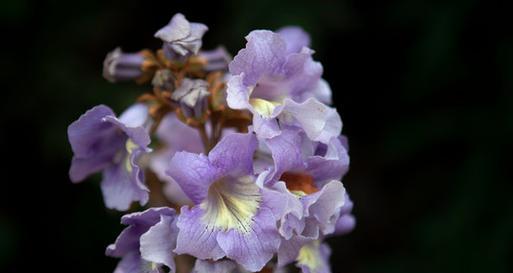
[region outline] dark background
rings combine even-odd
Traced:
[[[120,45],[127,51],[160,47],[160,42],[152,35],[177,12],[183,12],[190,20],[207,24],[210,28],[204,39],[204,49],[224,44],[233,55],[245,44],[243,37],[252,29],[272,29],[291,24],[303,26],[312,36],[316,59],[324,63],[324,76],[331,84],[336,105],[344,121],[344,132],[350,139],[351,170],[344,182],[354,201],[358,226],[351,235],[331,239],[333,272],[513,272],[513,211],[511,157],[513,134],[513,36],[512,9],[503,2],[467,0],[427,1],[310,1],[261,0],[257,1],[128,1],[30,1],[3,0],[0,5],[2,44],[1,68],[2,84],[1,128],[2,176],[0,222],[0,272],[34,272],[48,269],[52,272],[112,272],[117,260],[103,256],[105,246],[114,241],[122,227],[119,222],[120,213],[106,210],[103,205],[97,177],[78,185],[72,185],[67,176],[71,155],[66,133],[67,126],[92,106],[103,103],[120,112],[147,88],[133,84],[112,85],[101,77],[102,61],[107,52]]]

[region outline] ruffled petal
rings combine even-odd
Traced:
[[[251,90],[251,88],[243,84],[244,72],[238,75],[231,76],[227,83],[227,103],[230,108],[235,109],[251,109],[251,104],[250,106],[249,101]]]
[[[297,102],[301,102],[306,98],[314,96],[313,92],[317,84],[320,80],[323,72],[323,68],[321,64],[313,60],[312,57],[313,51],[304,47],[299,53],[294,53],[289,55],[283,67],[284,74],[289,86],[289,96]]]
[[[303,170],[305,166],[301,151],[302,141],[301,131],[297,128],[291,128],[289,129],[282,130],[281,134],[269,139],[264,139],[264,142],[270,150],[274,165],[273,172],[267,180],[266,184],[271,184],[277,182],[281,175],[286,171]]]
[[[101,183],[101,187],[106,207],[123,211],[128,209],[133,201],[139,201],[141,205],[145,205],[147,202],[149,197],[148,193],[149,191],[138,179],[134,179],[131,173],[125,168],[124,164],[114,164],[104,170],[103,174],[103,178]]]
[[[287,48],[287,53],[298,53],[304,47],[310,47],[310,38],[309,34],[305,32],[302,28],[295,26],[287,26],[282,28],[281,28],[276,31],[282,38],[286,42]]]
[[[161,215],[160,221],[149,229],[146,233],[142,234],[140,238],[140,250],[142,258],[147,261],[168,266],[171,270],[171,272],[175,272],[175,265],[173,251],[176,246],[176,240],[178,232],[175,221],[175,216]]]
[[[134,251],[124,256],[123,257],[116,267],[113,273],[141,273],[143,266],[143,262],[138,252]]]
[[[333,180],[322,187],[320,191],[307,195],[301,198],[301,202],[303,203],[305,217],[316,221],[310,221],[310,227],[314,226],[314,229],[318,229],[324,235],[326,235],[334,232],[336,221],[337,221],[342,207],[344,203],[345,190],[341,182]]]
[[[336,109],[328,107],[317,100],[313,98],[311,98],[302,103],[297,103],[289,99],[285,99],[284,103],[284,107],[280,116],[278,117],[280,121],[290,125],[296,125],[300,126],[311,140],[327,143],[334,137],[340,135],[342,128],[342,121]]]
[[[297,235],[287,240],[283,239],[280,245],[277,255],[278,262],[278,266],[281,267],[286,265],[296,260],[302,247],[307,244],[313,241],[314,239],[299,235]]]
[[[95,154],[99,151],[90,148],[96,144],[96,143],[101,136],[108,135],[116,129],[110,124],[102,122],[102,119],[108,116],[115,116],[114,112],[108,107],[104,105],[98,105],[89,110],[76,121],[69,125],[68,130],[68,137],[74,154],[79,157],[87,157]]]
[[[271,138],[278,136],[281,132],[280,127],[277,120],[274,118],[265,118],[261,116],[258,114],[254,114],[253,117],[253,129],[256,134],[260,138],[266,139]]]
[[[329,258],[331,254],[331,250],[326,243],[321,243],[318,241],[314,241],[302,247],[298,256],[296,265],[301,269],[303,273],[331,273],[329,262]]]
[[[253,156],[257,146],[257,141],[255,135],[251,133],[244,134],[238,133],[234,133],[224,137],[210,152],[208,157],[213,166],[219,169],[224,175],[241,176],[252,174],[253,168]]]
[[[114,117],[115,115],[111,109],[103,105],[99,105],[89,110],[76,121],[71,124],[68,128],[68,138],[74,154],[70,170],[70,179],[74,182],[79,182],[83,180],[88,176],[103,169],[111,163],[118,150],[123,147],[126,137],[118,132],[116,126],[103,121],[105,117]]]
[[[288,240],[295,234],[301,234],[304,228],[305,224],[303,220],[303,206],[299,199],[287,189],[285,183],[281,181],[273,185],[271,189],[264,189],[266,201],[267,204],[271,204],[269,207],[272,211],[276,219],[279,219],[279,234]]]
[[[121,223],[129,226],[123,230],[117,238],[114,244],[109,245],[106,250],[106,256],[120,257],[125,256],[130,253],[135,251],[135,252],[139,253],[139,239],[141,235],[147,231],[150,227],[159,222],[161,215],[172,217],[176,216],[175,210],[167,207],[163,207],[159,208],[151,208],[141,212],[138,212],[125,215],[121,218]]]
[[[247,43],[245,48],[240,50],[229,65],[229,69],[232,75],[238,75],[244,72],[244,77],[243,81],[245,86],[254,86],[262,76],[280,73],[281,67],[285,60],[287,49],[287,45],[280,35],[268,30],[255,30],[246,36]]]
[[[178,40],[183,39],[190,35],[190,24],[182,13],[176,13],[172,18],[168,24],[155,33],[155,37],[164,40],[162,41],[170,42]]]
[[[201,259],[210,259],[217,260],[225,256],[224,251],[219,246],[216,238],[219,231],[215,227],[205,224],[202,219],[204,215],[205,211],[198,206],[196,206],[191,209],[185,206],[181,210],[177,224],[180,231],[177,238],[177,246],[175,250],[176,254],[189,254]]]
[[[170,165],[166,173],[174,179],[180,186],[184,192],[196,205],[206,198],[210,185],[221,177],[222,174],[217,167],[213,166],[209,160],[208,157],[202,154],[195,154],[187,152],[177,152],[171,160]]]
[[[253,272],[261,270],[277,251],[280,243],[280,237],[276,228],[276,220],[270,210],[262,205],[252,222],[251,231],[247,232],[242,232],[236,229],[231,229],[217,234],[217,241],[219,245],[223,250],[228,258],[232,259],[245,268],[245,269]]]
[[[309,156],[306,160],[306,171],[315,179],[317,187],[322,187],[326,183],[332,180],[340,180],[347,172],[349,168],[349,156],[345,148],[339,138],[332,138],[326,147],[326,152],[318,155]]]

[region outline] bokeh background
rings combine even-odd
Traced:
[[[119,223],[120,213],[106,210],[103,205],[97,177],[78,185],[72,185],[67,176],[71,154],[66,134],[66,127],[92,106],[103,103],[120,112],[147,88],[133,84],[110,84],[101,77],[102,62],[106,53],[119,45],[126,51],[160,47],[160,42],[152,36],[175,12],[183,12],[190,20],[207,24],[211,28],[204,38],[204,49],[224,44],[233,55],[246,44],[243,38],[251,29],[273,29],[292,24],[303,26],[312,36],[316,59],[323,63],[326,77],[333,90],[335,103],[344,121],[344,132],[350,139],[351,169],[344,182],[354,201],[358,226],[352,234],[328,240],[333,248],[333,272],[499,272],[513,272],[513,188],[512,184],[513,96],[513,25],[511,9],[507,2],[467,0],[425,1],[398,0],[390,1],[263,0],[255,1],[99,1],[47,1],[1,0],[0,11],[3,49],[1,59],[2,97],[0,110],[2,163],[0,226],[0,272],[111,272],[118,260],[103,256],[105,246],[113,241],[122,227]]]

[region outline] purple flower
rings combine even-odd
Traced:
[[[180,254],[185,253],[190,254],[200,259],[209,259],[216,260],[226,257],[235,261],[249,271],[259,271],[271,259],[278,249],[280,241],[273,208],[280,206],[282,201],[272,199],[267,190],[261,188],[256,184],[252,166],[253,162],[253,155],[257,145],[256,137],[252,134],[244,134],[234,133],[224,137],[208,155],[179,152],[172,158],[168,173],[182,188],[189,197],[195,204],[192,208],[182,207],[177,224],[180,230],[177,241],[177,247],[175,251]]]
[[[168,24],[156,32],[154,36],[163,40],[164,44],[163,46],[164,52],[168,58],[173,59],[193,54],[197,54],[202,45],[202,38],[204,34],[209,28],[203,24],[190,22],[181,14],[179,13],[174,15]]]
[[[161,266],[166,264],[171,270],[171,272],[175,272],[175,266],[173,249],[176,247],[176,239],[178,230],[176,226],[176,214],[173,209],[166,207],[160,208],[151,208],[145,211],[124,215],[121,220],[121,224],[128,225],[121,233],[116,240],[114,244],[109,245],[106,250],[106,255],[114,257],[120,257],[122,259],[113,273],[137,273],[146,272],[157,273],[164,272]]]
[[[156,133],[157,138],[165,145],[165,147],[151,155],[149,167],[157,175],[160,180],[164,182],[164,193],[167,198],[175,204],[182,205],[191,204],[190,200],[177,183],[169,176],[166,173],[169,163],[173,155],[178,151],[184,151],[196,153],[200,153],[203,149],[200,137],[197,130],[188,126],[179,120],[174,113],[170,113],[163,118]]]
[[[356,225],[356,221],[355,217],[351,214],[353,206],[353,203],[346,191],[345,200],[346,200],[340,212],[340,215],[335,226],[335,230],[333,235],[344,235],[351,232],[355,227]]]
[[[202,51],[199,52],[199,56],[203,58],[207,61],[207,64],[205,68],[206,71],[225,70],[229,69],[228,68],[228,64],[232,61],[232,57],[231,56],[226,50],[223,46],[220,46],[214,50]]]
[[[205,80],[197,79],[192,80],[188,78],[184,78],[180,86],[173,92],[171,98],[179,103],[183,112],[186,117],[201,118],[207,109],[208,107],[208,97],[210,93],[208,91],[208,84]]]
[[[310,47],[310,38],[309,34],[299,27],[295,26],[287,26],[281,28],[276,31],[286,43],[287,49],[287,53],[299,53],[303,47]]]
[[[134,80],[140,78],[143,74],[142,66],[145,60],[143,54],[139,53],[125,53],[118,47],[111,52],[107,54],[103,64],[103,77],[111,82],[125,81],[130,80]]]
[[[331,250],[327,244],[317,240],[309,243],[305,245],[300,249],[299,254],[296,260],[296,266],[300,268],[303,273],[331,273],[329,262],[329,258],[331,254]]]
[[[349,158],[340,138],[334,138],[327,144],[311,141],[304,132],[297,128],[283,128],[282,134],[273,138],[263,140],[263,150],[256,155],[269,153],[272,160],[266,160],[269,167],[262,173],[260,182],[273,189],[272,193],[275,197],[286,201],[286,205],[281,207],[284,210],[276,214],[281,215],[279,223],[279,230],[282,240],[278,254],[278,265],[283,266],[293,261],[297,256],[302,246],[325,236],[333,233],[345,202],[345,190],[342,183],[338,181],[344,175],[348,168]]]
[[[90,175],[102,171],[103,178],[101,185],[105,203],[108,208],[120,210],[127,210],[133,201],[139,201],[143,206],[148,200],[148,189],[144,182],[144,174],[138,162],[139,158],[151,150],[147,147],[151,141],[146,129],[148,121],[148,110],[146,106],[141,104],[137,104],[125,111],[118,119],[109,107],[102,105],[96,106],[88,111],[68,127],[68,137],[74,154],[69,172],[70,178],[73,182],[81,182]]]
[[[252,31],[246,38],[247,42],[246,47],[239,52],[229,66],[230,72],[233,75],[228,82],[227,95],[227,102],[230,107],[236,109],[249,109],[253,114],[253,124],[255,132],[261,137],[271,138],[281,133],[279,124],[302,127],[310,139],[326,143],[333,137],[338,136],[342,128],[342,122],[336,110],[325,105],[331,99],[331,91],[327,83],[321,80],[322,66],[311,58],[313,51],[303,45],[299,53],[293,50],[305,41],[295,40],[293,36],[286,34],[292,31],[286,29],[283,35],[265,30]]]

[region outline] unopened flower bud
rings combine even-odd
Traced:
[[[116,82],[120,81],[133,80],[138,78],[143,75],[142,67],[144,60],[144,56],[139,53],[124,53],[119,47],[107,54],[103,64],[103,74],[104,78],[111,82]]]
[[[197,54],[202,45],[202,38],[204,34],[209,28],[203,24],[190,22],[181,14],[179,13],[174,15],[169,24],[165,26],[155,33],[155,37],[160,38],[164,43],[163,48],[165,56],[170,59],[176,59],[193,54]]]
[[[156,88],[158,88],[162,90],[168,90],[170,91],[174,89],[174,81],[175,79],[171,71],[166,69],[161,69],[156,71],[154,76],[152,80],[152,85]]]
[[[219,46],[219,47],[213,50],[204,51],[200,51],[199,56],[203,58],[207,61],[207,64],[205,68],[206,71],[225,70],[229,69],[228,68],[228,64],[232,61],[232,57],[231,56],[226,50],[223,46]]]
[[[185,78],[179,88],[174,91],[172,95],[172,99],[176,101],[181,105],[181,109],[186,117],[200,118],[206,112],[208,105],[208,99],[209,93],[207,89],[209,84],[206,81],[198,79],[193,80]]]

